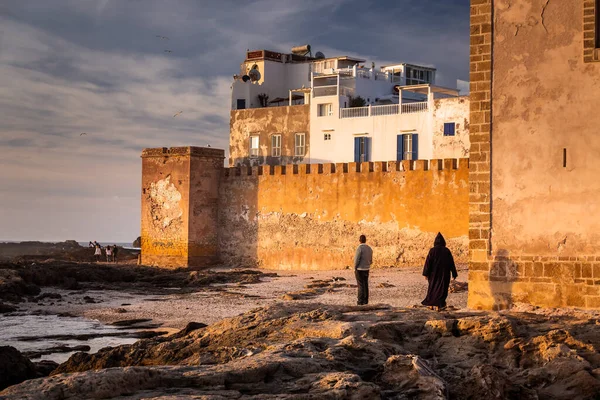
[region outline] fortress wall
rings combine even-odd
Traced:
[[[426,160],[396,162],[320,164],[231,168],[223,170],[219,198],[219,244],[221,261],[229,265],[258,266],[262,268],[291,270],[295,269],[312,270],[340,269],[351,265],[359,234],[365,234],[375,253],[374,267],[405,266],[422,265],[435,236],[439,230],[444,234],[458,262],[466,262],[468,243],[468,159],[455,160]]]

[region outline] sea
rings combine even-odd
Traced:
[[[108,245],[117,245],[118,247],[135,250],[140,250],[140,248],[133,246],[132,242],[97,242],[104,247]],[[4,240],[0,240],[0,244],[3,243],[22,243],[29,242],[50,243],[60,243],[65,241],[24,241]],[[77,241],[77,243],[83,247],[88,247],[89,241]]]

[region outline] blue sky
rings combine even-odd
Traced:
[[[290,47],[307,43],[328,56],[345,55],[359,56],[380,65],[404,61],[438,67],[438,84],[455,87],[457,79],[468,80],[469,0],[393,0],[389,1],[321,0],[196,1],[192,0],[3,0],[0,4],[0,151],[0,240],[63,240],[67,239],[130,242],[139,236],[141,164],[139,156],[143,148],[194,145],[227,148],[230,85],[248,48],[289,52]],[[175,119],[172,114],[181,110],[185,111]]]

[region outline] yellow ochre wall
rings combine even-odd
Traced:
[[[257,266],[262,268],[290,270],[319,270],[342,269],[351,265],[359,235],[365,234],[368,242],[374,249],[374,267],[422,265],[438,231],[443,233],[458,262],[466,262],[468,243],[468,160],[463,159],[404,162],[324,164],[229,168],[224,170],[220,187],[219,222],[220,261],[232,266]]]

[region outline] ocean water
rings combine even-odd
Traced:
[[[130,249],[138,249],[140,248],[133,247],[131,243],[115,242],[98,242],[102,247],[109,246],[116,245],[119,247]],[[89,243],[90,242],[78,242],[81,246],[86,247],[88,247]]]
[[[120,336],[113,337],[109,336],[103,336],[86,340],[68,339],[57,339],[52,337],[59,335],[109,334],[129,332],[129,330],[118,329],[113,326],[104,325],[98,321],[77,317],[66,317],[55,315],[44,315],[24,314],[26,315],[0,316],[0,346],[12,346],[21,352],[32,351],[37,351],[63,345],[71,346],[88,345],[92,349],[87,353],[94,353],[103,347],[134,343],[139,339]],[[55,353],[36,358],[31,361],[50,360],[61,363],[67,360],[74,352],[67,353]]]

